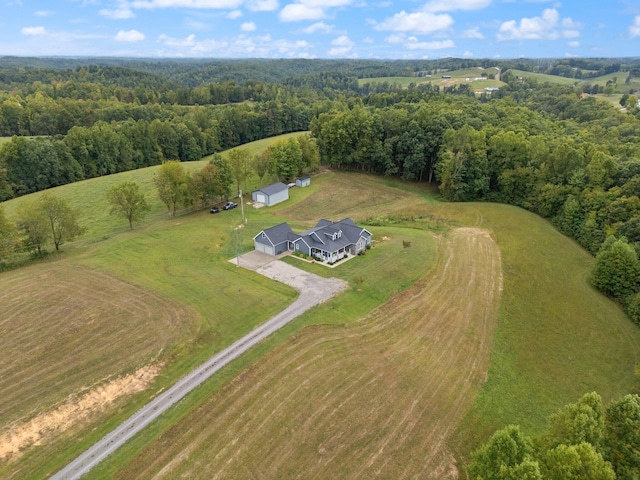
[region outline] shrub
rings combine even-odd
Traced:
[[[636,293],[635,295],[631,296],[629,303],[628,302],[627,312],[630,318],[636,323],[640,325],[640,293]]]
[[[411,242],[409,241],[404,240],[402,241],[403,245],[403,248],[409,248],[411,246]]]

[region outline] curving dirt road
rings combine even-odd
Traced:
[[[252,252],[238,262],[241,266],[254,270],[263,275],[287,284],[300,291],[300,296],[288,307],[251,332],[211,358],[154,399],[60,471],[51,477],[52,480],[67,480],[80,478],[195,388],[224,366],[256,344],[309,309],[327,300],[345,289],[347,284],[341,280],[324,278],[303,271],[258,252]]]

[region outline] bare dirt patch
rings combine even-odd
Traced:
[[[457,471],[447,443],[486,378],[502,282],[500,252],[489,234],[479,229],[458,229],[440,240],[438,261],[427,276],[361,321],[347,326],[320,326],[308,327],[242,374],[148,448],[119,474],[119,478],[188,478],[201,479],[234,478],[278,479],[285,478],[457,478]]]
[[[2,310],[0,329],[0,434],[6,434],[13,426],[28,424],[30,420],[42,418],[67,399],[81,394],[87,386],[100,384],[106,379],[121,376],[145,365],[156,363],[166,348],[184,335],[197,313],[140,287],[130,284],[97,270],[64,262],[58,262],[25,268],[0,275],[0,303]]]
[[[161,363],[142,367],[132,374],[120,377],[91,389],[87,392],[80,395],[73,395],[62,404],[51,411],[40,414],[26,423],[14,424],[6,431],[0,435],[0,459],[13,461],[20,457],[27,447],[39,445],[52,435],[68,429],[72,426],[86,421],[93,415],[104,411],[119,398],[142,391],[155,379],[161,369]]]

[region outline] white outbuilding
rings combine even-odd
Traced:
[[[298,187],[305,187],[309,186],[311,182],[311,178],[308,176],[303,176],[296,179],[295,184]]]
[[[278,182],[259,189],[252,192],[252,200],[255,202],[261,203],[267,206],[272,206],[276,204],[289,199],[289,187],[285,184],[281,182]]]

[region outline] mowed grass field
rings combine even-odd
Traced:
[[[382,471],[389,478],[407,478],[412,473],[439,478],[455,474],[454,456],[461,460],[494,429],[515,421],[531,432],[542,430],[547,414],[592,389],[609,399],[631,390],[636,384],[632,367],[640,362],[640,332],[614,304],[589,287],[587,276],[594,259],[540,218],[513,207],[488,204],[444,204],[425,186],[361,174],[325,171],[313,177],[311,188],[291,189],[291,200],[271,209],[246,207],[247,227],[241,228],[240,208],[212,216],[204,210],[169,219],[160,204],[145,223],[131,232],[101,209],[88,206],[84,218],[92,232],[39,265],[0,274],[0,287],[7,288],[13,276],[33,268],[30,284],[49,269],[60,268],[71,298],[78,284],[97,285],[125,283],[139,305],[145,297],[161,310],[185,312],[179,334],[167,327],[149,338],[146,352],[136,353],[119,335],[121,366],[105,365],[103,371],[78,362],[70,371],[88,369],[83,385],[91,387],[116,376],[130,373],[151,362],[163,365],[159,375],[143,392],[122,398],[102,412],[28,449],[17,459],[0,464],[0,476],[8,478],[45,478],[141,405],[150,396],[291,301],[296,294],[288,288],[228,263],[228,259],[251,248],[253,234],[280,221],[289,221],[295,229],[311,227],[322,216],[337,220],[348,215],[374,232],[375,246],[366,255],[329,269],[290,258],[286,261],[318,274],[346,279],[352,286],[346,293],[307,313],[222,371],[90,474],[88,478],[147,478],[151,476],[209,478],[297,478],[310,467],[316,478]],[[64,314],[44,333],[38,332],[44,317],[35,313],[31,328],[14,334],[14,338],[30,338],[31,345],[46,344],[51,331],[62,332],[71,343],[79,332],[64,329]],[[61,403],[68,397],[53,394],[49,401],[24,407],[30,414],[15,413],[18,423]],[[87,188],[80,196],[97,200],[108,190],[96,180],[90,189],[83,183],[62,187],[75,203],[72,187]],[[153,169],[105,177],[115,183],[136,175],[151,188]],[[44,291],[36,288],[27,298],[16,292],[11,298],[17,312]],[[96,330],[122,307],[117,301],[93,320]],[[47,355],[60,356],[58,340],[51,340]],[[27,356],[19,356],[15,369],[26,368]],[[88,342],[92,331],[89,325],[81,331]],[[142,319],[135,336],[150,326]],[[495,291],[500,270],[504,289]],[[271,471],[261,455],[273,458]],[[111,229],[101,226],[104,219],[114,222]],[[159,325],[172,324],[157,313]],[[47,393],[46,377],[39,388]]]
[[[0,384],[0,395],[3,399],[0,415],[0,452],[0,477],[29,478],[55,470],[64,460],[55,460],[62,450],[69,457],[82,448],[81,440],[95,438],[160,389],[291,302],[297,294],[288,287],[234,267],[226,261],[238,251],[229,239],[241,221],[240,209],[215,216],[204,210],[170,218],[153,193],[152,176],[157,166],[56,188],[53,192],[68,199],[79,211],[80,222],[88,231],[77,241],[63,247],[62,252],[30,266],[0,274],[2,313],[0,320],[0,364],[3,374]],[[149,365],[162,365],[161,373],[144,393],[124,400],[117,395],[78,422],[69,422],[67,418],[52,423],[52,418],[60,418],[56,409],[68,403],[83,404],[83,395]],[[109,186],[124,181],[139,181],[154,209],[145,222],[129,232],[124,222],[109,215],[105,196]],[[3,203],[11,219],[20,203],[32,201],[36,194]],[[39,424],[44,435],[30,435]],[[204,160],[185,166],[194,169],[204,164]],[[269,141],[261,141],[256,148],[265,148]]]
[[[347,271],[352,289],[301,319],[257,353],[250,367],[228,375],[228,379],[209,382],[194,397],[91,473],[88,478],[358,478],[380,475],[385,478],[454,478],[469,454],[496,429],[510,423],[520,423],[529,434],[543,430],[549,413],[589,391],[597,391],[608,401],[638,387],[633,368],[640,362],[640,330],[610,301],[599,294],[587,282],[593,258],[539,217],[509,205],[437,203],[427,192],[396,182],[389,205],[389,226],[370,227],[379,241],[370,254],[392,247],[403,253],[386,264],[377,261],[372,272],[384,271],[387,285],[397,283],[387,278],[398,274],[396,258],[413,258],[414,248],[435,241],[438,246],[435,266],[424,257],[424,277],[407,290],[399,292],[371,313],[357,307],[359,291],[371,285],[366,274],[362,285],[353,281],[356,271]],[[306,195],[305,202],[279,206],[278,214],[304,223],[323,205],[338,209],[349,185],[353,184],[355,199],[365,191],[376,192],[389,181],[374,177],[327,173],[313,184],[320,190],[297,190]],[[340,269],[359,265],[348,262],[332,271],[291,259],[287,261],[318,273],[341,276]],[[496,257],[501,267],[502,289],[497,292]],[[337,201],[331,202],[324,188],[330,187]],[[357,218],[359,212],[346,206],[344,211]],[[411,247],[401,248],[401,240],[410,241]],[[366,264],[372,257],[354,259]],[[366,206],[361,218],[372,213]],[[373,209],[380,214],[385,204]]]
[[[161,365],[162,369],[143,393],[122,397],[83,417],[80,423],[69,422],[49,430],[35,441],[20,443],[0,465],[0,476],[10,478],[45,478],[140,405],[153,394],[290,303],[296,295],[292,289],[230,264],[227,260],[252,247],[252,238],[259,230],[280,221],[273,210],[246,207],[247,227],[240,230],[241,208],[211,216],[206,210],[169,218],[160,207],[155,216],[131,232],[116,225],[111,233],[100,226],[101,219],[112,220],[104,210],[96,209],[81,216],[83,221],[93,226],[85,236],[39,264],[0,274],[3,306],[10,314],[2,326],[4,346],[0,359],[10,374],[1,385],[3,398],[7,399],[0,435],[7,434],[15,448],[16,438],[29,425],[49,425],[58,408],[71,401],[83,405],[82,395],[148,365]],[[378,248],[368,263],[353,261],[344,270],[347,280],[360,276],[368,277],[356,300],[350,296],[335,306],[347,317],[362,315],[411,284],[424,273],[424,267],[403,254],[402,249]],[[113,184],[133,178],[148,183],[154,169],[146,169],[62,187],[69,200],[77,202],[72,187],[77,187],[82,198],[97,197],[108,189],[97,180]],[[382,182],[362,194],[386,199],[391,210],[399,208],[407,198],[420,197]],[[291,204],[330,187],[337,175],[329,173],[316,176],[312,188],[291,190]],[[347,183],[338,181],[336,197],[347,201],[349,194]],[[391,275],[381,267],[390,263],[398,266]],[[326,214],[335,216],[339,206]],[[389,259],[400,256],[405,262]]]
[[[546,83],[565,85],[574,85],[578,86],[585,85],[599,85],[603,87],[610,81],[615,82],[616,87],[615,94],[619,100],[622,93],[627,93],[631,90],[636,90],[640,89],[640,79],[636,78],[632,79],[629,83],[625,83],[628,77],[628,72],[617,72],[597,77],[582,79],[575,79],[553,75],[529,72],[515,69],[509,69],[513,74],[525,78],[530,78],[542,83]]]
[[[457,229],[445,238],[438,238],[438,262],[429,275],[360,321],[347,324],[307,328],[289,339],[208,399],[178,425],[165,433],[114,478],[372,478],[444,478],[456,471],[446,441],[451,430],[467,410],[486,376],[501,286],[500,252],[488,233],[473,229]],[[405,237],[415,242],[421,238],[415,234]],[[413,242],[405,254],[412,255]]]
[[[499,71],[494,68],[483,69],[481,68],[469,68],[446,72],[435,73],[430,77],[388,77],[366,78],[357,79],[360,86],[368,83],[373,84],[386,82],[391,85],[397,85],[403,88],[407,88],[412,83],[417,85],[430,83],[444,87],[460,84],[469,84],[472,89],[480,91],[487,87],[498,87],[505,84],[498,80],[473,80],[481,76],[482,73],[492,74],[494,75]],[[443,75],[452,77],[444,80]]]

